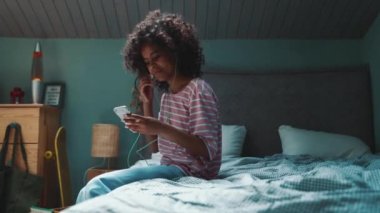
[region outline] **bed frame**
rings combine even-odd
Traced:
[[[300,128],[347,134],[358,137],[368,144],[372,151],[374,151],[374,139],[371,85],[369,68],[367,65],[352,67],[329,68],[316,70],[309,69],[305,70],[265,72],[224,72],[206,71],[203,78],[210,83],[219,98],[221,118],[222,124],[244,124],[247,128],[247,135],[243,150],[243,156],[267,156],[282,152],[278,129],[279,125],[286,124]]]

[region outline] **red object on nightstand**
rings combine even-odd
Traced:
[[[19,87],[14,87],[12,91],[10,93],[11,99],[11,103],[14,104],[22,103],[23,101],[24,94],[25,94],[23,90]]]

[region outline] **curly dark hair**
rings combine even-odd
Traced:
[[[194,26],[182,20],[181,16],[175,14],[161,13],[160,10],[156,10],[148,13],[148,14],[144,20],[137,24],[132,33],[128,36],[126,45],[123,50],[126,68],[137,74],[137,78],[144,76],[149,74],[141,54],[141,47],[146,43],[153,43],[173,53],[177,60],[176,64],[177,72],[185,76],[192,77],[199,77],[202,75],[201,66],[204,62],[204,56],[197,37]],[[165,82],[156,82],[155,83],[161,90],[168,91],[168,84]]]
[[[138,79],[149,74],[148,70],[141,54],[141,49],[144,44],[149,43],[153,43],[170,52],[173,53],[176,59],[176,71],[182,75],[190,77],[198,77],[202,76],[201,65],[204,64],[204,56],[198,40],[194,26],[182,20],[181,15],[161,13],[159,9],[148,13],[145,19],[136,25],[132,33],[128,34],[127,42],[123,50],[123,54],[126,68],[136,74],[135,84],[134,89],[132,94],[133,98],[131,103],[131,107],[135,108],[137,113],[141,113],[141,103],[139,99],[139,92],[137,88]],[[167,92],[169,87],[167,82],[154,81],[154,84],[162,91]]]

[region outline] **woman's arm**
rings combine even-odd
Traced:
[[[153,117],[153,106],[152,102],[148,103],[143,103],[143,112],[144,116],[151,117]],[[145,134],[146,143],[150,143],[152,141],[157,139],[157,135]],[[150,151],[153,153],[159,152],[158,151],[158,146],[157,141],[156,143],[152,143],[149,147]]]
[[[152,83],[148,76],[143,78],[139,80],[139,88],[140,100],[143,104],[142,105],[143,115],[147,117],[153,117],[153,97],[154,99],[153,87]],[[156,139],[157,139],[157,135],[145,134],[145,138],[147,143],[148,143]],[[150,151],[153,153],[158,152],[158,147],[157,143],[152,143],[149,147]]]
[[[163,123],[156,119],[152,117],[148,117],[134,114],[126,116],[125,120],[127,124],[127,127],[134,131],[147,135],[159,135],[164,138],[168,140],[173,141],[190,151],[192,154],[201,156],[209,158],[207,147],[201,139],[194,135],[189,134],[175,128],[167,124]]]
[[[206,146],[202,140],[198,137],[194,135],[188,134],[169,125],[164,124],[165,128],[164,126],[159,132],[159,135],[168,140],[173,141],[183,147],[190,151],[193,154],[198,156],[202,156],[206,158],[209,158],[208,150]]]

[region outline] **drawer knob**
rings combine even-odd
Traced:
[[[45,159],[51,159],[53,156],[53,152],[49,150],[47,151],[46,151],[44,155]]]

